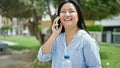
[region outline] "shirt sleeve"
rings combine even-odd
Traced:
[[[101,62],[99,52],[100,49],[95,39],[91,38],[86,38],[88,39],[85,39],[83,46],[84,55],[85,61],[87,68],[103,68],[101,66]]]
[[[51,53],[48,54],[44,54],[42,50],[42,45],[38,52],[38,55],[37,56],[39,61],[47,62],[47,61],[51,60],[54,53],[55,53],[56,47],[55,49],[56,44],[56,40],[54,44],[53,44]]]
[[[42,47],[41,47],[38,52],[38,60],[40,61],[44,61],[45,62],[51,60],[51,56],[52,54],[51,53],[47,54],[44,54],[42,51]]]

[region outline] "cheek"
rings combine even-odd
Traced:
[[[63,20],[63,16],[60,15],[60,21],[63,22],[64,18]]]
[[[73,18],[74,22],[78,22],[78,15],[73,15],[74,20]]]
[[[59,17],[61,18],[59,19],[63,18],[63,16],[61,13]]]

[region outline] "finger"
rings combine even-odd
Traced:
[[[60,30],[61,31],[63,27],[64,26],[60,23],[59,31]]]
[[[57,17],[55,18],[53,23],[54,23],[59,20],[60,17]]]
[[[52,29],[54,29],[56,25],[57,24],[53,24],[52,27]]]
[[[60,27],[61,29],[63,25],[60,23]]]

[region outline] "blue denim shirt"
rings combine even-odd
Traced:
[[[62,63],[64,56],[65,54],[66,56],[66,54],[70,56],[70,59],[72,63],[72,68],[102,68],[101,65],[100,57],[99,52],[99,47],[97,43],[86,31],[82,30],[80,30],[73,39],[67,47],[66,46],[66,42],[65,33],[62,33],[59,35],[54,43],[53,47],[52,48],[52,52],[49,54],[44,54],[41,49],[42,47],[40,49],[38,53],[38,59],[41,61],[46,61],[44,62],[51,60],[52,58],[52,68],[62,68],[61,65],[62,67]]]

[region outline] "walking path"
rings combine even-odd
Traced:
[[[6,50],[10,52],[8,54],[0,55],[0,68],[32,68],[33,61],[34,61],[36,57],[37,51],[29,50],[25,50],[19,51],[8,49],[9,50]]]
[[[18,45],[18,44],[13,42],[7,41],[5,41],[1,40],[0,42],[3,43],[8,44],[10,46]]]

